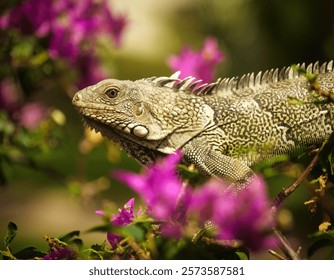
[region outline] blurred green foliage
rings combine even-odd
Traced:
[[[26,213],[22,205],[30,209],[36,202],[35,198],[41,192],[40,200],[53,195],[59,190],[75,197],[81,208],[82,216],[78,217],[78,224],[87,217],[87,213],[110,204],[110,200],[121,204],[133,195],[131,191],[113,180],[111,174],[113,169],[129,169],[139,171],[139,165],[107,141],[85,134],[80,118],[71,105],[71,98],[77,89],[74,82],[78,75],[67,63],[51,59],[40,41],[32,36],[22,36],[14,30],[8,31],[0,29],[0,81],[8,79],[17,86],[20,105],[35,100],[47,108],[47,117],[34,129],[28,129],[18,124],[19,117],[2,110],[0,114],[0,236],[5,236],[7,223],[12,220],[20,220],[19,227],[23,229],[11,245],[16,249],[28,244],[44,245],[42,237],[50,226],[41,227],[38,220],[24,218]],[[156,1],[145,1],[159,15],[155,22],[145,21],[145,13],[140,17],[141,21],[131,21],[131,14],[142,12],[140,1],[134,1],[131,8],[120,0],[113,0],[113,4],[123,10],[130,20],[127,32],[134,38],[139,50],[142,44],[152,55],[144,55],[133,46],[127,46],[127,39],[118,51],[102,43],[100,56],[110,76],[122,79],[132,79],[170,74],[165,62],[168,55],[178,52],[184,43],[190,46],[199,47],[208,35],[215,37],[224,51],[225,59],[216,75],[221,77],[230,76],[303,62],[327,61],[334,57],[334,2],[330,0],[313,1],[297,0],[220,0],[170,1],[168,10]],[[302,246],[302,257],[333,258],[328,251],[315,250],[323,247],[319,240],[325,239],[332,244],[332,232],[314,234],[323,220],[323,212],[309,210],[303,203],[312,198],[314,190],[305,184],[284,202],[280,227],[296,248]],[[266,179],[273,197],[283,188],[289,185],[300,173],[304,165],[303,161],[296,164],[277,165],[275,169],[263,167],[268,175]],[[141,25],[145,25],[149,28],[166,28],[170,31],[161,43],[154,38],[144,37],[135,30]],[[0,14],[20,1],[0,3]],[[165,258],[189,256],[183,250],[172,253]],[[52,236],[75,229],[66,227],[55,232],[46,232]],[[87,228],[99,221],[97,217],[84,224]],[[54,115],[58,112],[65,117],[66,121],[59,121]],[[34,223],[38,224],[37,231],[30,231]],[[258,258],[270,258],[265,252]],[[51,209],[41,209],[47,216]],[[190,256],[201,248],[194,248],[194,252],[187,252]],[[323,171],[318,167],[315,178]],[[163,239],[160,246],[168,246]],[[310,252],[305,249],[312,243]],[[96,246],[97,253],[102,247]],[[313,234],[311,241],[307,236]],[[59,217],[65,221],[68,217]],[[9,245],[0,243],[1,247]],[[12,241],[13,234],[8,237]]]

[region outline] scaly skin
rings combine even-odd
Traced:
[[[141,163],[147,165],[160,156],[173,153],[178,149],[182,150],[184,162],[194,164],[203,174],[227,179],[242,184],[252,173],[251,166],[273,155],[289,154],[302,147],[320,146],[333,132],[334,124],[334,103],[327,102],[327,98],[310,91],[308,80],[297,71],[289,67],[281,70],[272,70],[257,74],[247,74],[240,78],[224,79],[208,85],[196,86],[200,82],[191,77],[180,80],[177,73],[169,77],[150,78],[134,81],[124,81],[108,79],[86,88],[76,93],[72,101],[83,117],[87,125],[118,144]],[[306,67],[309,73],[319,73],[317,78],[322,90],[334,92],[334,81],[333,62],[320,65],[316,64]]]

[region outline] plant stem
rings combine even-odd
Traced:
[[[318,153],[316,153],[312,160],[299,177],[286,189],[285,189],[278,194],[273,203],[272,209],[275,214],[277,210],[277,209],[281,204],[284,200],[286,198],[293,192],[297,189],[297,188],[307,176],[317,163],[319,159]]]
[[[269,254],[270,253],[279,259],[283,259],[300,260],[301,258],[299,254],[299,252],[297,252],[293,249],[292,248],[290,244],[280,231],[279,231],[276,229],[274,229],[274,232],[277,237],[281,250],[285,253],[286,257],[286,258],[283,257],[276,252],[272,250],[269,250]]]

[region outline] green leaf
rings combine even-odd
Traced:
[[[80,250],[83,246],[83,242],[82,239],[78,238],[76,238],[72,240],[67,244],[78,246],[76,247]]]
[[[44,51],[43,51],[39,53],[38,53],[35,55],[31,57],[30,62],[32,66],[40,66],[46,62],[49,58],[48,52]]]
[[[301,100],[296,97],[288,96],[288,101],[290,105],[304,105],[305,103],[305,101]]]
[[[334,248],[334,230],[329,230],[331,231],[321,232],[317,232],[309,236],[313,241],[309,248],[308,247],[307,256],[309,258],[317,251],[322,248],[330,246]]]
[[[100,245],[96,244],[94,245],[92,245],[90,249],[89,247],[86,251],[88,253],[89,257],[89,259],[99,260],[103,260],[104,258],[104,245]]]
[[[30,60],[35,50],[36,44],[36,39],[32,37],[25,37],[16,44],[12,46],[11,55],[13,59],[16,63],[20,63],[20,64]]]
[[[5,250],[0,250],[0,254],[2,255],[2,259],[5,260],[14,260],[16,259],[14,255],[12,253],[9,247],[6,247]]]
[[[144,230],[141,228],[135,225],[129,225],[124,227],[123,227],[121,231],[124,235],[124,236],[128,236],[133,238],[138,242],[144,242],[145,237]]]
[[[17,225],[13,222],[9,222],[8,227],[7,225],[7,230],[6,235],[4,239],[4,243],[5,247],[8,247],[12,241],[15,237],[17,232]]]
[[[26,260],[31,259],[37,258],[41,258],[46,254],[43,252],[39,251],[36,247],[32,246],[27,247],[15,253],[14,255],[16,259]]]
[[[7,137],[11,135],[15,132],[15,128],[14,124],[10,121],[8,116],[6,112],[2,111],[0,111],[0,132],[5,136]]]
[[[108,232],[112,227],[112,225],[108,224],[104,224],[106,225],[101,225],[93,227],[92,228],[87,230],[86,232],[88,233],[97,232]]]
[[[323,147],[319,153],[319,161],[323,170],[331,175],[334,175],[334,133],[332,133],[326,143]]]
[[[80,231],[76,230],[77,231],[73,231],[66,234],[60,237],[59,236],[59,240],[63,242],[68,243],[70,242],[72,238],[80,235]]]
[[[235,251],[235,253],[239,258],[241,260],[249,260],[249,257],[247,253],[242,251]]]
[[[180,164],[176,167],[178,167],[178,171],[179,171],[183,179],[192,179],[199,175],[199,174],[198,170],[191,166],[187,166],[182,164]]]

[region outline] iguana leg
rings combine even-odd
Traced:
[[[218,177],[232,182],[238,187],[244,186],[248,181],[251,176],[254,175],[253,171],[244,162],[234,158],[225,155],[216,147],[211,145],[204,142],[200,139],[194,139],[185,145],[182,149],[183,154],[186,161],[194,164],[199,171],[206,174],[210,176]]]

